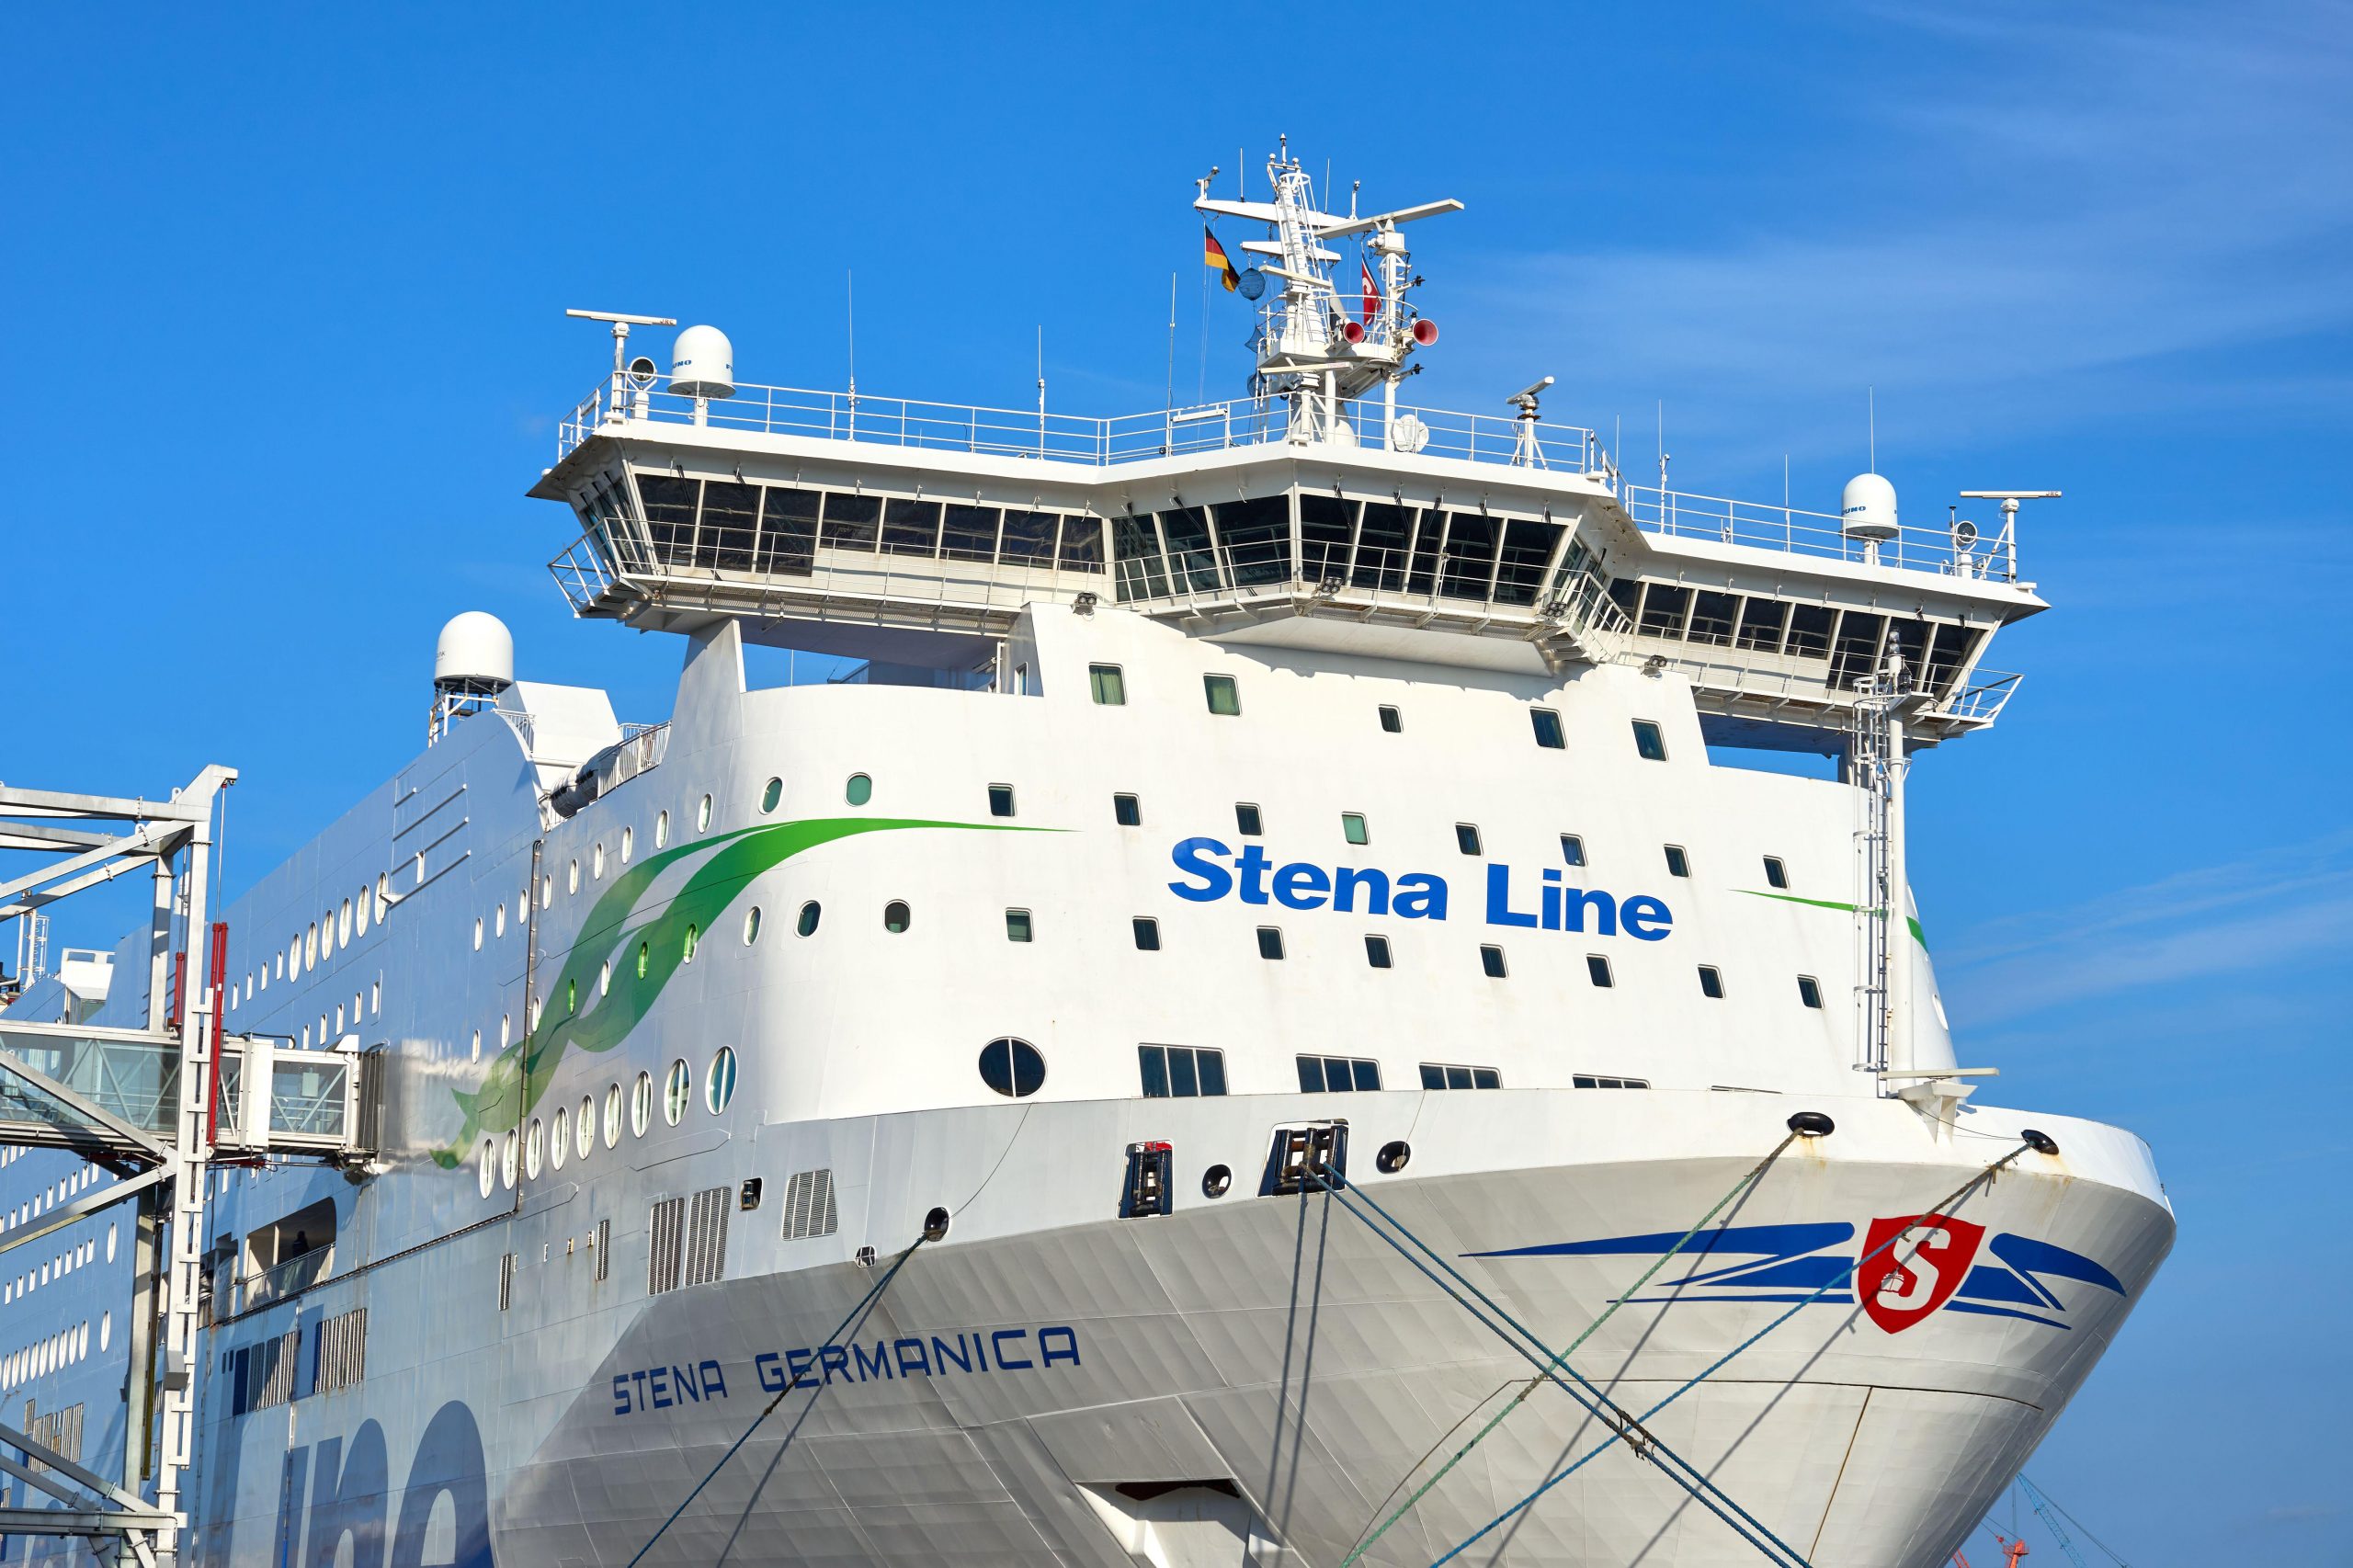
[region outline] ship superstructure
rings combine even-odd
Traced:
[[[358,1063],[328,1159],[293,1161],[295,1128],[241,1135],[260,1165],[207,1169],[188,1551],[209,1562],[553,1563],[871,1562],[1431,1563],[1470,1537],[1519,1562],[1937,1562],[2023,1462],[2165,1255],[2173,1226],[2145,1147],[2111,1128],[1972,1104],[1904,876],[1904,776],[1918,751],[1991,725],[2018,682],[1982,663],[1995,632],[2044,605],[2019,573],[2014,492],[1999,529],[1904,528],[1886,481],[1864,475],[1832,515],[1631,485],[1594,433],[1544,421],[1534,385],[1495,418],[1423,409],[1400,394],[1435,328],[1416,309],[1406,226],[1457,205],[1327,213],[1288,150],[1268,162],[1266,201],[1196,195],[1255,265],[1235,280],[1261,312],[1247,396],[1124,419],[979,409],[738,383],[724,335],[688,327],[665,375],[615,323],[615,369],[569,416],[534,494],[569,506],[580,531],[552,568],[577,614],[679,636],[685,666],[668,721],[625,726],[600,692],[519,680],[503,627],[464,616],[443,634],[426,749],[227,912],[219,1015],[247,1062]],[[119,981],[95,1007],[39,984],[5,1018],[142,1028],[151,995]],[[746,642],[861,660],[851,681],[753,688]],[[0,1381],[40,1419],[83,1386],[11,1354]],[[1532,1359],[1502,1323],[1554,1349],[1591,1330],[1562,1381],[1514,1404]],[[1738,767],[1753,747],[1836,755],[1836,780]],[[0,1311],[17,1338],[50,1335],[48,1283]],[[75,1154],[31,1152],[0,1179],[62,1180]],[[77,1441],[139,1463],[145,1433],[119,1424]],[[114,974],[160,974],[144,930],[112,955]],[[112,1246],[69,1290],[129,1290]]]

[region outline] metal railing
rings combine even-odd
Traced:
[[[1322,426],[1322,403],[1311,394],[1225,401],[1135,415],[1101,417],[917,401],[818,390],[742,385],[730,399],[699,399],[667,390],[666,377],[641,389],[617,374],[597,387],[558,423],[559,461],[610,421],[620,419],[1101,466],[1311,437]],[[1521,419],[1400,405],[1395,411],[1398,449],[1431,457],[1509,465],[1525,458],[1528,440],[1549,470],[1616,476],[1591,429],[1540,422],[1524,442]],[[1364,398],[1336,404],[1350,442],[1377,449],[1390,446],[1389,413],[1381,401]]]
[[[2018,577],[2015,547],[1986,540],[1980,548],[1962,549],[1945,529],[1902,527],[1893,538],[1873,541],[1849,536],[1839,515],[1631,484],[1621,489],[1621,504],[1639,528],[1662,536],[1699,539],[1779,551],[1951,576],[2011,581]]]
[[[1957,720],[1976,723],[1992,723],[2022,682],[2023,675],[1985,670],[1981,668],[1972,673],[1971,685],[1957,692],[1937,710]]]
[[[335,1247],[330,1242],[236,1280],[237,1293],[232,1312],[251,1311],[309,1289],[332,1272]]]

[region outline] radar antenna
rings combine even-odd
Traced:
[[[1396,387],[1412,350],[1437,341],[1437,325],[1414,309],[1407,296],[1415,284],[1400,224],[1463,208],[1460,200],[1445,199],[1365,216],[1356,216],[1353,189],[1348,215],[1323,211],[1302,163],[1289,153],[1287,136],[1267,165],[1272,202],[1211,198],[1207,181],[1199,181],[1195,210],[1267,224],[1269,239],[1242,241],[1240,250],[1267,259],[1252,269],[1281,281],[1282,290],[1260,306],[1260,324],[1251,342],[1256,355],[1253,389],[1259,396],[1285,397],[1290,403],[1290,437],[1295,441],[1334,440],[1354,445],[1356,434],[1341,415],[1341,405],[1382,387],[1383,444],[1392,444]],[[1343,257],[1327,242],[1362,235],[1372,256],[1361,264],[1366,286],[1354,311],[1345,304],[1331,270]]]

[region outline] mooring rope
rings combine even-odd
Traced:
[[[1550,1360],[1500,1410],[1341,1561],[1340,1568],[1349,1568],[1411,1510],[1558,1369],[1567,1369],[1590,1390],[1591,1386],[1569,1366],[1569,1358],[1631,1299],[1745,1191],[1753,1186],[1799,1135],[1793,1130],[1756,1165],[1745,1172],[1720,1199],[1577,1335],[1564,1349],[1550,1354]],[[1542,1341],[1517,1321],[1359,1188],[1354,1194],[1477,1295],[1525,1337],[1543,1348]],[[1784,1546],[1793,1558],[1798,1554]]]
[[[789,1377],[785,1384],[659,1527],[629,1562],[628,1568],[635,1568],[677,1519],[780,1403],[784,1397],[802,1386],[800,1374]],[[921,1235],[897,1257],[889,1268],[822,1344],[833,1345],[874,1304],[887,1289],[899,1271],[928,1237]],[[814,1386],[815,1392],[822,1392],[823,1383]]]
[[[1832,1290],[1859,1277],[1861,1270],[1901,1241],[1905,1233],[1901,1230],[1779,1315],[1635,1418],[1643,1423],[1713,1374],[1774,1330]],[[1437,1559],[1430,1568],[1439,1568],[1525,1509],[1618,1440],[1615,1437],[1589,1450]],[[2029,1135],[2019,1146],[1972,1176],[1968,1182],[1922,1215],[1921,1219],[1940,1218],[2022,1154],[2038,1147],[2039,1135]]]

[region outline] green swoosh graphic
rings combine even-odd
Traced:
[[[621,1043],[645,1017],[685,960],[685,934],[696,928],[699,943],[713,936],[719,920],[755,878],[798,854],[830,842],[872,832],[925,829],[989,832],[1044,832],[1056,830],[923,819],[859,817],[811,819],[741,829],[655,853],[619,877],[597,900],[555,978],[545,991],[540,1027],[499,1052],[475,1090],[450,1090],[464,1118],[457,1136],[430,1157],[444,1169],[459,1166],[485,1128],[514,1128],[540,1101],[564,1055],[573,1049],[600,1054]],[[649,917],[631,925],[641,901],[662,870],[695,856],[705,857],[675,896]],[[598,971],[608,960],[617,971],[608,994],[593,995]],[[631,947],[643,949],[644,973],[637,974]],[[570,1010],[566,998],[589,997],[584,1010]]]
[[[1858,906],[1851,903],[1805,898],[1785,893],[1749,890],[1733,890],[1752,896],[1853,914],[1858,912]],[[1907,916],[1906,923],[1914,937],[1925,949],[1927,945],[1921,922],[1915,917]]]

